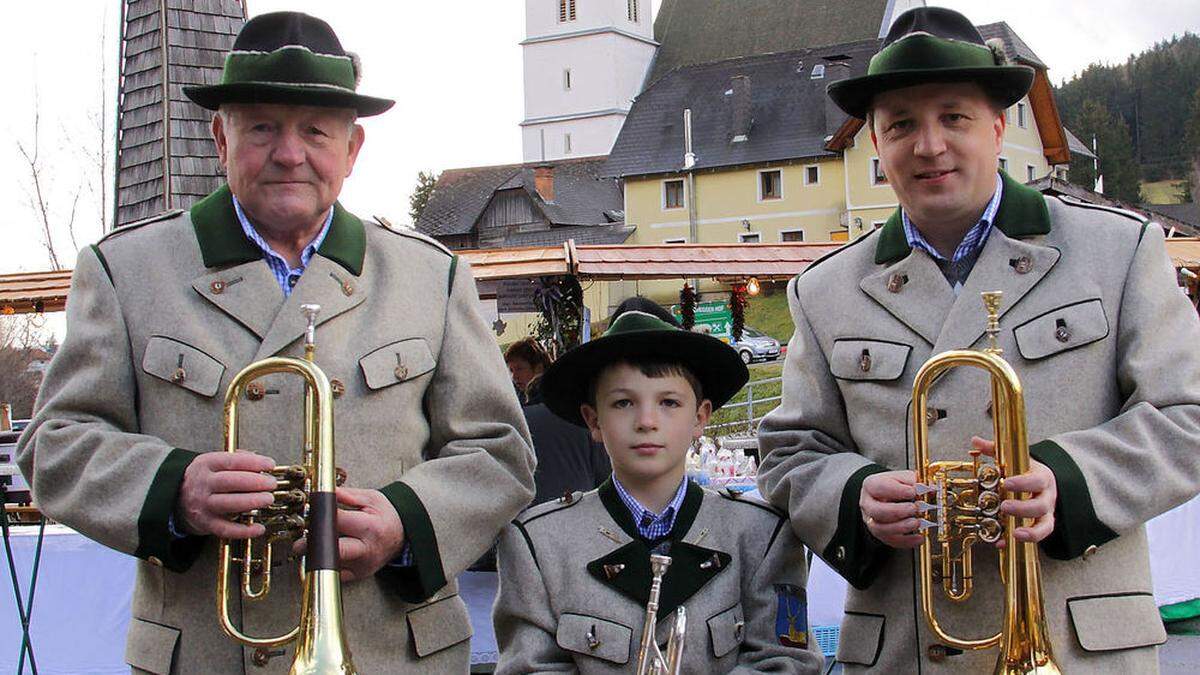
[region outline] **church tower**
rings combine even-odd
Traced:
[[[523,43],[525,120],[520,123],[524,161],[531,162],[608,154],[635,97],[639,94],[658,44],[653,38],[652,0],[526,0],[526,38]]]

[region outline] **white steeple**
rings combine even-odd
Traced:
[[[639,93],[658,44],[653,39],[652,0],[526,0],[526,38],[523,42],[525,118],[521,123],[524,160],[528,162],[608,154],[635,97]]]

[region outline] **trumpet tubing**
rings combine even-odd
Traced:
[[[328,378],[313,361],[317,306],[305,305],[302,309],[309,321],[305,336],[305,359],[273,357],[249,364],[236,375],[228,387],[225,399],[225,451],[237,451],[239,403],[249,383],[267,375],[281,373],[296,375],[304,381],[304,451],[301,465],[279,466],[271,472],[278,482],[273,505],[241,515],[238,522],[263,524],[267,531],[264,540],[249,539],[240,545],[241,557],[234,557],[234,541],[220,540],[217,579],[218,616],[223,631],[238,643],[261,650],[296,642],[296,653],[290,670],[291,674],[355,674],[344,629],[337,543],[335,487],[340,483],[335,461],[333,434],[332,392]],[[293,629],[282,635],[259,637],[244,634],[234,623],[230,600],[231,579],[237,579],[237,590],[245,600],[260,601],[269,594],[271,585],[272,547],[276,542],[290,542],[303,535],[308,541],[304,560],[300,620]],[[241,564],[241,574],[233,572],[233,563]]]
[[[1033,674],[1047,675],[1061,672],[1053,658],[1043,603],[1037,544],[1016,541],[1015,528],[1029,524],[1029,519],[1000,514],[1004,477],[1027,473],[1030,464],[1022,383],[997,344],[1000,292],[982,293],[988,316],[988,348],[981,350],[953,350],[934,356],[920,368],[913,383],[912,429],[923,539],[919,554],[921,604],[928,626],[942,643],[961,649],[1001,648],[994,673],[1006,675]],[[948,370],[960,367],[974,367],[990,374],[996,461],[986,463],[977,451],[971,450],[967,461],[932,461],[928,440],[928,396],[935,381]],[[1000,571],[1004,589],[1004,610],[1000,631],[982,639],[964,639],[952,635],[941,626],[935,611],[935,594],[939,579],[943,595],[954,602],[967,602],[973,593],[973,546],[978,543],[991,544],[1003,539],[1006,546],[1000,550]]]

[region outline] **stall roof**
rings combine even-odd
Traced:
[[[4,314],[61,311],[65,308],[65,304],[71,281],[71,270],[60,270],[58,271],[23,273],[0,275],[0,313]]]
[[[651,245],[598,245],[576,246],[570,241],[560,246],[457,251],[470,264],[475,278],[482,281],[572,274],[595,280],[691,278],[695,277],[737,281],[754,276],[761,280],[786,279],[798,274],[817,259],[843,245],[839,242],[799,242],[768,244],[673,244]],[[0,275],[0,310],[2,314],[59,311],[64,310],[71,279],[71,270]],[[1166,240],[1167,251],[1175,267],[1200,270],[1200,237],[1174,237]]]
[[[572,274],[570,243],[554,246],[465,250],[456,252],[469,262],[476,280],[481,281]]]
[[[668,244],[635,246],[611,245],[575,246],[575,272],[578,276],[603,280],[630,279],[654,279],[698,277],[724,279],[742,279],[753,276],[761,280],[790,278],[802,271],[815,260],[843,245],[839,242],[796,242],[772,244]]]

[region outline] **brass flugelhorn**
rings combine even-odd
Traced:
[[[912,399],[912,420],[919,512],[923,537],[919,555],[922,610],[931,630],[943,644],[960,649],[986,649],[999,645],[1000,651],[994,672],[1001,675],[1061,673],[1053,657],[1044,608],[1037,544],[1015,540],[1014,529],[1031,524],[1032,519],[999,514],[1004,492],[1002,480],[1028,471],[1030,464],[1022,384],[997,343],[999,310],[1002,292],[982,292],[987,318],[988,346],[982,350],[954,350],[935,355],[921,367],[914,381]],[[978,368],[990,374],[995,462],[984,462],[979,452],[971,449],[969,461],[931,461],[928,443],[928,395],[933,384],[949,369],[965,366]],[[1004,585],[1004,612],[1001,630],[992,636],[973,640],[956,637],[943,630],[934,612],[935,585],[940,578],[944,596],[955,602],[966,602],[973,593],[972,548],[976,542],[991,544],[1003,538],[1006,544],[999,552],[1001,580]]]
[[[278,481],[273,505],[238,516],[238,522],[245,524],[263,523],[267,531],[262,543],[250,538],[240,543],[240,556],[235,557],[231,540],[220,539],[217,584],[218,617],[223,631],[237,642],[256,649],[255,659],[266,658],[267,650],[296,641],[296,650],[290,674],[351,675],[355,673],[344,629],[339,570],[335,489],[340,479],[335,465],[332,391],[328,378],[314,362],[316,318],[321,306],[309,303],[300,307],[307,320],[303,358],[271,357],[247,365],[231,381],[224,402],[225,450],[232,453],[238,449],[238,405],[248,385],[258,378],[275,373],[290,373],[300,376],[305,382],[303,459],[301,465],[279,466],[270,472]],[[234,623],[230,608],[230,578],[234,578],[244,600],[255,601],[266,597],[270,589],[273,542],[285,542],[288,546],[301,535],[307,538],[307,550],[302,565],[302,594],[299,624],[286,634],[268,637],[254,637],[243,634]],[[241,564],[240,576],[231,569],[234,562]]]
[[[641,641],[635,673],[639,675],[677,675],[681,672],[686,624],[686,611],[683,606],[677,607],[664,656],[655,638],[658,611],[662,580],[671,563],[671,558],[664,555],[652,554],[650,557],[652,577]]]

